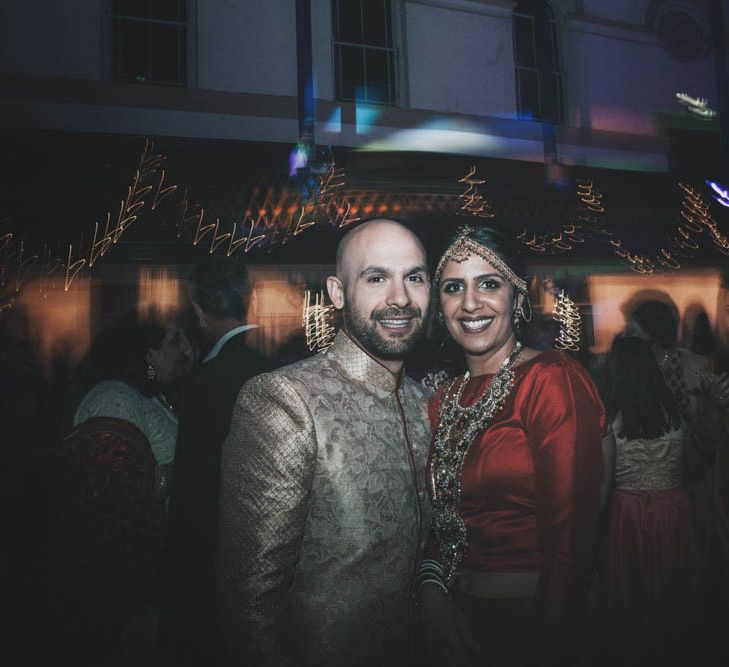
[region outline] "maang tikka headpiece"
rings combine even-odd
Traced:
[[[460,230],[456,240],[446,249],[438,264],[434,276],[433,284],[438,288],[443,270],[447,262],[451,260],[459,263],[465,261],[469,255],[477,255],[491,264],[507,282],[513,285],[516,290],[528,297],[527,283],[515,273],[494,251],[471,238],[474,229],[466,224]]]

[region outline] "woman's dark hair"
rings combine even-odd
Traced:
[[[655,300],[650,300],[642,303],[629,314],[650,337],[652,341],[666,347],[670,347],[676,343],[678,330],[678,316],[674,309],[669,304]]]
[[[713,355],[717,349],[716,342],[708,316],[705,311],[701,310],[695,318],[693,324],[693,329],[690,340],[690,348],[692,352],[705,356]]]
[[[121,316],[110,325],[97,334],[79,365],[76,374],[76,382],[82,389],[87,389],[104,380],[115,379],[123,381],[149,397],[157,393],[160,388],[155,380],[150,380],[147,376],[146,355],[149,349],[159,349],[166,333],[165,327],[153,312],[148,318],[142,318],[135,312],[128,312]]]
[[[664,379],[649,343],[641,338],[635,337],[616,336],[607,359],[605,401],[610,422],[620,413],[622,423],[618,435],[629,439],[640,438],[655,438],[680,426],[680,415],[672,393]]]
[[[439,319],[440,308],[438,276],[434,274],[430,297],[429,320],[427,330],[427,336],[431,344],[439,348],[435,361],[436,365],[443,365],[452,372],[459,373],[465,368],[463,353],[450,337],[444,324]],[[516,275],[528,282],[526,268],[513,240],[494,228],[486,225],[477,225],[469,221],[468,225],[471,229],[468,235],[470,239],[494,252]],[[443,255],[462,234],[463,227],[459,225],[448,234],[440,245],[438,254],[432,259],[431,264],[435,273]]]

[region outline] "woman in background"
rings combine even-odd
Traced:
[[[156,612],[165,529],[165,507],[177,435],[177,419],[165,397],[165,390],[179,380],[193,362],[190,347],[183,333],[173,321],[165,323],[128,313],[97,335],[79,368],[77,383],[87,390],[75,413],[73,430],[61,441],[55,453],[51,532],[48,551],[49,632],[55,634],[54,652],[77,664],[145,664],[142,656],[153,656]]]
[[[177,418],[166,395],[191,368],[194,361],[193,351],[186,335],[173,318],[163,324],[155,316],[143,320],[135,313],[127,313],[96,337],[79,368],[78,383],[88,389],[75,412],[74,427],[93,417],[109,417],[124,420],[139,429],[149,442],[156,464],[157,491],[159,496],[166,499],[169,492],[169,479],[177,437]]]
[[[605,576],[606,646],[618,665],[669,664],[687,660],[685,650],[694,651],[698,648],[692,633],[696,630],[699,610],[699,561],[695,542],[693,509],[690,497],[683,488],[683,452],[686,445],[687,430],[678,405],[662,374],[649,343],[640,338],[617,336],[614,341],[607,363],[606,408],[616,443],[616,457]]]

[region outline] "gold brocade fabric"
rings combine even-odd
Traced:
[[[406,665],[410,617],[409,597],[417,556],[427,533],[425,466],[430,437],[424,389],[412,381],[394,376],[340,332],[329,351],[250,381],[241,389],[223,454],[221,473],[221,508],[218,572],[218,603],[225,636],[238,664],[263,665]]]

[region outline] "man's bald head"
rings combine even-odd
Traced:
[[[425,251],[419,239],[404,225],[390,219],[375,219],[361,225],[347,233],[340,242],[337,253],[336,275],[327,277],[327,287],[331,301],[337,310],[343,310],[344,329],[353,340],[394,373],[400,372],[405,354],[414,348],[421,336],[429,302],[429,283]]]
[[[352,261],[374,238],[384,232],[391,231],[397,237],[405,238],[409,237],[419,246],[425,258],[425,250],[420,240],[404,225],[394,220],[382,218],[367,221],[351,230],[340,240],[337,250],[336,259],[336,275],[344,281],[347,277],[348,272],[352,269]]]

